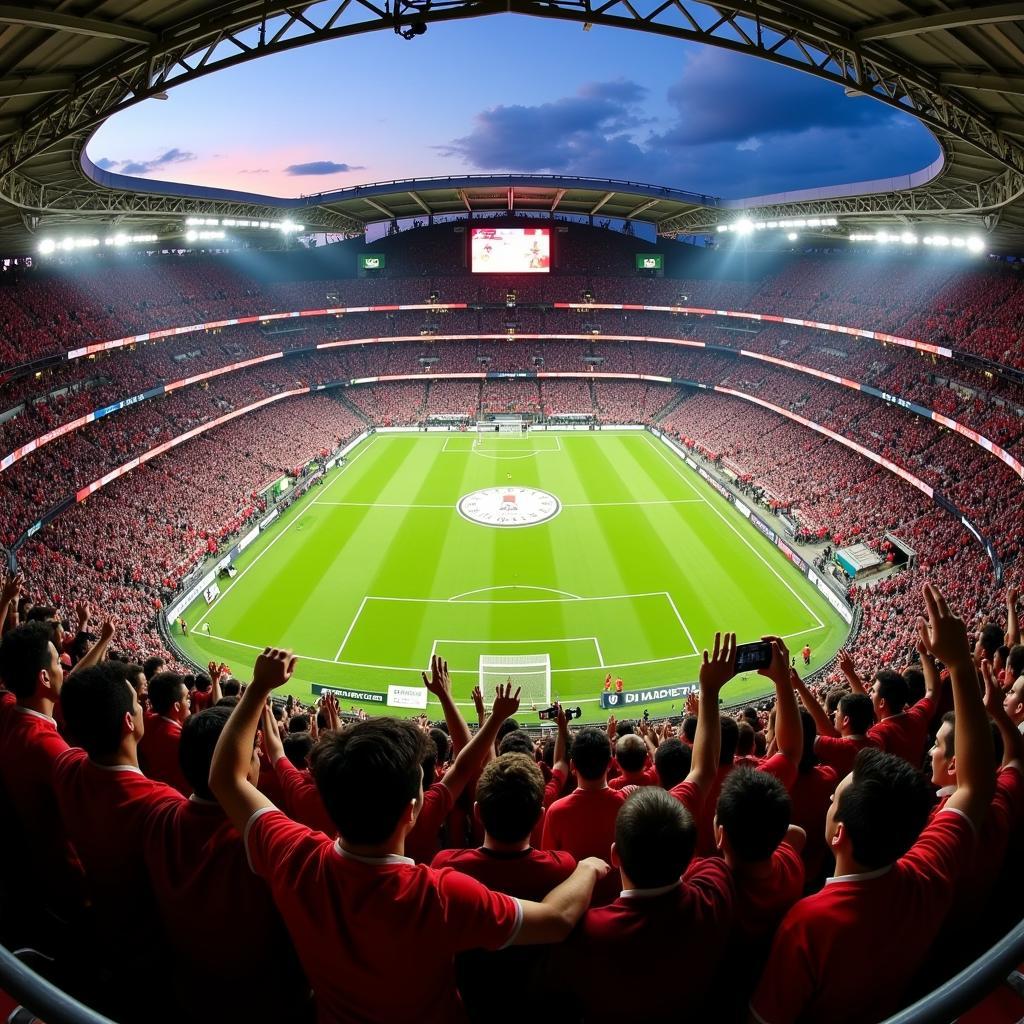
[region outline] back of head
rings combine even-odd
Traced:
[[[1007,666],[1011,673],[1011,677],[1015,680],[1024,673],[1024,644],[1017,644],[1010,648],[1007,658]]]
[[[664,789],[669,790],[683,782],[690,772],[692,765],[692,748],[677,738],[673,737],[661,742],[656,750],[654,761],[660,784]]]
[[[737,723],[737,740],[735,750],[735,756],[740,757],[747,757],[753,755],[755,748],[755,732],[747,720],[742,720]]]
[[[729,773],[722,785],[716,811],[718,824],[723,828],[735,855],[741,862],[752,863],[769,858],[785,836],[790,823],[791,800],[783,784],[773,775],[748,767],[740,767]]]
[[[67,729],[73,740],[84,748],[92,759],[110,757],[117,752],[121,742],[126,716],[131,716],[135,705],[135,694],[120,671],[107,663],[101,663],[93,667],[83,669],[70,676],[62,688],[61,705]]]
[[[986,658],[990,661],[994,660],[996,652],[1004,643],[1005,635],[1001,627],[994,623],[989,622],[982,628],[978,642],[984,652]]]
[[[49,668],[51,664],[50,648],[52,631],[48,625],[38,621],[31,621],[8,632],[0,645],[0,677],[6,687],[18,699],[29,699],[36,691],[40,672]]]
[[[524,730],[518,729],[506,734],[498,746],[498,755],[509,753],[525,754],[532,757],[534,749],[533,739]]]
[[[933,800],[928,780],[901,757],[872,748],[864,748],[855,759],[851,782],[840,792],[835,812],[835,820],[842,823],[850,839],[854,859],[869,870],[889,865],[905,854],[917,839],[927,820]]]
[[[836,687],[829,690],[826,695],[826,709],[830,715],[834,713],[844,697],[848,695],[848,691],[838,687]]]
[[[611,760],[611,745],[606,732],[597,728],[589,727],[579,731],[574,738],[572,749],[572,761],[578,775],[588,781],[598,780],[606,774]]]
[[[760,731],[760,722],[757,710],[752,706],[747,706],[742,709],[740,715],[741,719],[747,722],[755,732]]]
[[[212,682],[211,678],[208,674],[200,672],[193,677],[193,682],[192,687],[198,692],[205,693],[210,691],[212,686]]]
[[[520,843],[529,837],[541,814],[545,785],[543,775],[532,757],[524,753],[513,752],[502,754],[486,766],[479,779],[476,796],[480,819],[488,835],[501,842]]]
[[[853,693],[846,693],[839,702],[839,709],[841,716],[849,719],[849,727],[852,735],[865,735],[874,723],[874,709],[870,698],[867,694]]]
[[[239,680],[233,677],[229,678],[221,682],[221,691],[223,697],[239,697],[241,693],[241,684]]]
[[[289,720],[287,728],[288,733],[293,734],[301,733],[310,731],[311,725],[310,717],[305,714],[296,714]]]
[[[520,729],[519,723],[513,718],[509,718],[503,722],[499,728],[495,742],[499,745],[506,735]]]
[[[888,711],[892,714],[898,714],[905,708],[909,697],[909,691],[906,681],[900,674],[890,670],[880,670],[875,677],[878,698],[885,701]]]
[[[149,680],[149,700],[152,710],[159,715],[167,715],[171,710],[175,702],[180,701],[183,690],[187,689],[184,676],[175,672],[167,671],[158,673]]]
[[[647,755],[647,747],[644,741],[640,736],[633,734],[628,734],[619,738],[616,744],[616,758],[622,771],[632,773],[641,771],[646,763]]]
[[[814,719],[806,710],[800,709],[800,715],[802,727],[803,745],[801,757],[798,767],[799,773],[804,774],[809,773],[815,765],[817,760],[814,751],[815,742],[817,737],[817,728]]]
[[[422,780],[421,763],[426,751],[427,737],[412,722],[380,717],[357,723],[346,730],[328,734],[316,745],[310,758],[310,768],[327,811],[343,839],[354,844],[379,844],[391,837],[410,803],[420,795]]]
[[[437,727],[430,727],[429,734],[434,743],[437,753],[437,762],[443,765],[449,761],[450,757],[451,747],[450,738],[447,732]]]
[[[286,758],[293,766],[300,770],[307,768],[310,755],[314,746],[312,735],[308,732],[286,734],[283,740],[283,747]],[[230,710],[230,708],[220,708],[219,710]]]
[[[165,664],[165,660],[161,657],[157,656],[153,656],[146,659],[143,663],[143,671],[147,680],[152,679],[158,672],[162,670]]]
[[[739,731],[737,722],[729,716],[723,716],[720,720],[721,741],[720,766],[729,765],[733,763],[735,757]]]
[[[639,789],[629,796],[618,813],[615,830],[615,847],[623,872],[634,886],[644,889],[662,887],[678,881],[692,858],[696,841],[696,827],[692,817],[681,802],[659,787],[648,786]]]
[[[908,695],[908,703],[912,705],[925,696],[926,688],[925,678],[923,673],[920,669],[914,668],[906,668],[902,674],[907,685]]]
[[[697,717],[693,715],[688,715],[683,720],[681,728],[682,736],[691,747],[695,739],[697,724]]]
[[[194,794],[201,799],[213,799],[208,783],[213,754],[219,738],[231,714],[231,708],[211,707],[189,717],[183,725],[178,751],[181,769]]]

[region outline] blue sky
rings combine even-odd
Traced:
[[[111,119],[95,134],[86,152],[100,166],[128,174],[291,197],[362,183],[420,176],[510,171],[577,174],[630,179],[731,198],[906,174],[930,164],[940,153],[931,134],[914,120],[868,99],[846,97],[838,87],[752,57],[645,35],[515,16],[499,16],[431,26],[426,34],[408,42],[388,32],[306,47],[221,72],[170,90],[168,101],[147,101]]]

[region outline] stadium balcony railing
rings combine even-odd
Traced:
[[[1024,922],[1021,922],[989,950],[954,977],[913,1004],[886,1020],[881,1024],[948,1024],[979,1004],[1002,985],[1008,976],[1024,959]],[[0,989],[21,1002],[23,1007],[48,1024],[114,1024],[110,1019],[96,1012],[64,992],[30,969],[6,948],[0,946]]]

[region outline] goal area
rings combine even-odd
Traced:
[[[529,655],[481,655],[479,659],[479,686],[485,702],[489,705],[493,700],[495,688],[499,685],[511,682],[514,688],[521,688],[520,702],[522,706],[551,706],[551,671],[550,654],[534,654]]]
[[[497,435],[523,436],[529,433],[530,421],[523,419],[501,419],[490,421],[476,421],[476,428],[477,441],[481,441],[486,437]]]

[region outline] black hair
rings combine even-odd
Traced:
[[[283,740],[283,747],[286,758],[297,768],[301,770],[308,766],[308,760],[314,744],[311,734],[307,732],[287,734]]]
[[[1011,670],[1014,680],[1022,674],[1024,674],[1024,644],[1016,644],[1010,650],[1006,660],[1007,667]]]
[[[52,639],[52,629],[42,622],[31,621],[8,632],[0,645],[0,675],[7,689],[18,699],[30,698],[35,692],[40,672],[48,668],[50,664],[50,647]]]
[[[802,726],[803,738],[802,754],[798,766],[799,774],[808,774],[817,762],[814,751],[815,743],[817,736],[817,728],[814,720],[810,713],[801,708],[799,712]]]
[[[716,811],[718,824],[723,828],[738,859],[747,863],[761,861],[770,857],[785,836],[790,823],[791,807],[790,797],[782,783],[774,775],[748,767],[740,767],[729,773],[722,785]]]
[[[735,756],[741,757],[753,755],[755,748],[755,741],[756,733],[746,719],[737,722],[737,739],[735,747]]]
[[[831,716],[840,705],[844,697],[849,695],[850,692],[840,687],[836,687],[829,690],[826,695],[826,709]]]
[[[532,757],[522,753],[513,752],[501,755],[487,765],[481,774],[477,787],[476,798],[481,821],[487,834],[501,842],[521,842],[529,836],[541,815],[545,785],[542,773]]]
[[[437,750],[437,756],[439,764],[446,764],[450,758],[451,750],[451,743],[449,735],[446,731],[436,726],[432,726],[428,732],[433,741]]]
[[[298,714],[291,717],[288,723],[287,730],[290,734],[309,732],[311,727],[310,717],[305,714]]]
[[[943,747],[943,753],[946,759],[952,759],[955,755],[956,721],[955,711],[948,711],[943,716],[940,724],[949,724],[949,729]],[[989,725],[992,736],[995,761],[997,765],[1002,762],[1004,751],[1004,745],[1001,732],[993,720],[989,718]]]
[[[198,692],[205,693],[211,690],[212,684],[212,679],[208,674],[200,672],[193,677],[193,688]]]
[[[534,750],[533,739],[523,730],[519,729],[506,734],[498,746],[498,755],[509,753],[521,753],[532,757]]]
[[[654,760],[656,770],[661,786],[667,790],[671,789],[685,780],[692,768],[692,748],[677,738],[672,737],[662,741],[656,749]]]
[[[211,707],[189,717],[183,724],[179,744],[179,763],[183,774],[196,796],[205,799],[213,799],[209,787],[209,775],[214,751],[221,733],[231,715],[231,709],[220,707]]]
[[[696,828],[693,818],[681,802],[659,787],[649,786],[638,789],[627,798],[618,813],[615,829],[615,846],[624,873],[633,885],[643,889],[661,887],[678,881],[692,858],[696,842]]]
[[[839,703],[839,709],[841,716],[849,719],[852,734],[858,736],[866,734],[875,722],[874,708],[870,696],[859,693],[844,693]]]
[[[597,780],[606,774],[611,760],[611,745],[607,733],[603,730],[591,726],[579,731],[574,738],[572,750],[572,758],[577,774],[582,778],[589,781]]]
[[[906,668],[902,674],[908,689],[908,704],[912,705],[925,696],[926,690],[926,685],[924,673],[920,669],[914,668]]]
[[[152,710],[157,714],[163,715],[169,712],[175,702],[181,700],[183,687],[187,693],[185,677],[178,673],[169,671],[156,673],[149,681],[149,700]]]
[[[691,746],[695,740],[697,724],[697,716],[689,715],[683,719],[681,728],[682,734]]]
[[[995,655],[999,648],[1004,644],[1005,636],[1004,632],[1001,627],[994,623],[990,622],[983,626],[979,637],[979,641],[985,653],[986,658],[991,661],[994,660]]]
[[[428,739],[414,723],[390,718],[379,718],[357,723],[344,731],[330,733],[315,746],[310,759],[311,771],[327,811],[343,839],[354,844],[374,844],[383,842],[391,836],[409,805],[420,793],[422,778],[421,764]]]
[[[906,680],[897,672],[885,669],[879,671],[875,678],[878,688],[878,698],[885,700],[888,710],[893,714],[899,714],[906,706],[909,696],[909,690]]]
[[[148,681],[161,670],[167,662],[161,656],[152,656],[143,661],[143,672]]]
[[[221,683],[221,692],[224,697],[236,697],[240,696],[241,690],[241,684],[235,677],[230,677]]]
[[[511,718],[504,721],[499,727],[496,739],[496,744],[500,745],[501,741],[510,733],[521,729],[519,724],[515,719]]]
[[[720,718],[721,745],[719,765],[723,766],[732,764],[734,760],[739,733],[738,723],[732,717],[724,716]]]
[[[858,752],[854,763],[851,781],[839,795],[835,818],[843,824],[850,838],[854,859],[869,870],[883,867],[893,863],[907,852],[919,836],[927,820],[933,801],[933,795],[926,777],[901,757],[872,748],[865,748]]]
[[[134,704],[134,693],[121,671],[108,663],[101,663],[70,675],[61,690],[61,705],[68,733],[93,759],[112,756],[120,746],[125,715],[132,715]]]

